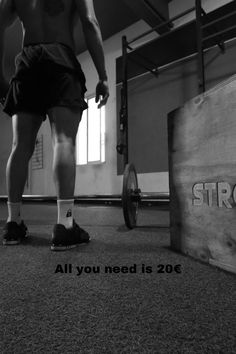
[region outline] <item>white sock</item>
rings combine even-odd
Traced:
[[[58,218],[57,223],[60,224],[64,225],[67,228],[71,228],[73,225],[73,215],[74,203],[74,199],[66,200],[62,199],[58,199],[57,201],[58,211]]]
[[[7,201],[8,211],[8,217],[7,222],[13,221],[18,223],[19,225],[21,221],[21,202],[16,203],[8,202]]]

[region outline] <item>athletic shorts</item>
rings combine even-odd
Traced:
[[[62,106],[70,108],[75,111],[81,112],[88,107],[84,99],[84,95],[86,91],[86,82],[84,74],[78,61],[72,49],[64,44],[58,43],[52,43],[48,44],[44,44],[26,45],[16,57],[15,61],[16,71],[10,82],[10,87],[4,104],[3,111],[11,116],[20,112],[24,112],[43,115],[45,120],[48,109],[58,106]]]

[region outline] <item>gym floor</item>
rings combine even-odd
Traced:
[[[0,346],[0,353],[93,353],[97,354],[130,353],[236,353],[235,337],[236,319],[236,282],[235,275],[177,253],[170,249],[169,220],[169,211],[155,208],[143,208],[139,213],[138,223],[140,226],[133,230],[128,230],[124,225],[122,209],[118,207],[75,205],[75,216],[80,225],[92,235],[91,243],[66,252],[50,252],[51,231],[57,216],[56,205],[47,203],[26,203],[23,207],[23,217],[28,226],[31,237],[24,244],[16,246],[0,246],[1,318],[0,335],[2,339]],[[6,204],[1,202],[0,208],[1,230],[7,215]]]

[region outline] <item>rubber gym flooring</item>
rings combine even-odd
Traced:
[[[121,207],[93,206],[75,206],[76,219],[82,227],[88,230],[92,237],[91,243],[66,252],[50,252],[51,231],[57,215],[56,204],[28,204],[23,205],[23,217],[29,228],[31,236],[27,242],[18,246],[0,246],[0,310],[0,353],[82,353],[106,354],[121,353],[202,353],[236,353],[236,276],[170,250],[169,212],[154,208],[145,208],[139,212],[139,227],[130,231],[125,228]],[[7,214],[6,205],[1,203],[0,208],[1,230]]]

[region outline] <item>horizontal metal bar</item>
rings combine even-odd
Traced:
[[[160,66],[159,69],[159,73],[161,73],[178,65],[184,63],[193,59],[197,56],[197,53],[193,53],[193,54],[187,56],[176,60],[164,65]]]
[[[157,68],[158,66],[157,64],[148,58],[144,56],[139,53],[137,53],[137,57],[138,56],[144,60],[148,63],[149,63],[155,67]],[[128,49],[132,51],[133,51],[133,48],[129,46],[127,46]]]
[[[158,74],[162,74],[161,73],[170,69],[182,63],[189,61],[193,59],[197,56],[197,53],[193,53],[193,54],[187,56],[173,61],[158,67]],[[128,82],[129,82],[137,78],[147,74],[147,72],[141,74],[136,76],[129,79],[128,78]],[[122,83],[120,82],[116,84],[119,87]]]
[[[215,20],[211,21],[206,24],[201,26],[202,30],[203,29],[207,28],[215,24],[220,22],[221,21],[230,17],[235,14],[236,14],[236,10],[230,13]]]
[[[168,33],[165,33],[161,35],[157,38],[151,40],[147,42],[142,44],[135,48],[133,48],[133,52],[134,52],[143,48],[144,47],[148,44],[155,42],[160,39],[166,37],[170,35],[170,32],[166,32]],[[180,30],[180,29],[185,27],[186,25],[186,23],[183,24],[171,30],[171,34],[173,35],[173,33]]]
[[[23,195],[22,200],[25,201],[40,201],[38,202],[56,201],[58,197],[54,196],[44,195]],[[78,195],[74,197],[75,201],[77,199],[85,199],[83,200],[90,199],[117,199],[121,198],[121,195],[117,194],[113,195]],[[0,195],[0,201],[4,201],[7,200],[8,197],[5,195]]]
[[[127,44],[131,44],[136,41],[144,37],[165,26],[182,17],[186,15],[195,10],[195,6],[191,8],[178,15],[177,15],[170,19],[156,26],[140,35],[132,39],[132,40],[127,42]]]
[[[141,63],[137,60],[136,60],[133,58],[129,58],[129,60],[133,61],[135,64],[139,66],[144,68],[146,70],[152,74],[156,77],[158,77],[158,69],[157,65],[154,69],[151,69],[142,63]]]
[[[217,36],[221,35],[230,31],[234,29],[236,29],[236,25],[229,27],[226,29],[215,33],[204,38],[203,37],[203,42],[204,42]]]
[[[158,200],[156,199],[161,200],[169,200],[170,196],[171,195],[167,192],[168,193],[142,193],[141,191],[140,195],[141,199],[145,200],[149,200],[153,199]]]
[[[105,200],[118,200],[122,199],[120,194],[116,194],[114,195],[85,195],[75,196],[75,200]],[[34,202],[35,201],[39,202],[56,201],[57,197],[56,196],[42,195],[23,195],[23,198],[22,196],[23,201],[30,201]],[[141,191],[140,196],[140,197],[144,199],[168,199],[170,195],[168,192],[148,192],[142,193]],[[0,197],[0,201],[6,201],[8,197],[5,195],[1,195]]]

